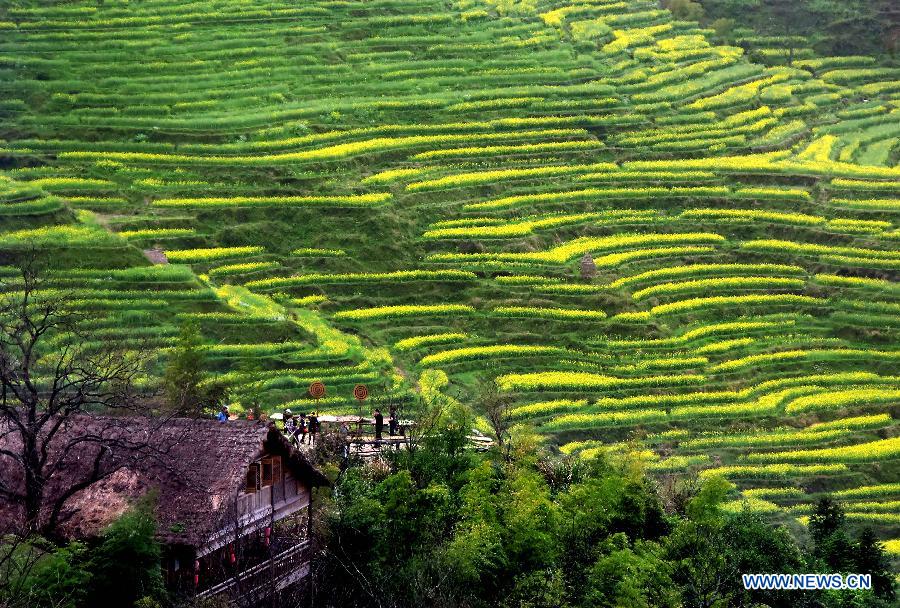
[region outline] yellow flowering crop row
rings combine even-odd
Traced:
[[[504,169],[456,174],[434,179],[408,183],[405,189],[412,192],[420,191],[464,187],[509,180],[526,179],[532,179],[582,173],[601,170],[614,170],[618,167],[612,163],[597,163],[585,165],[551,165],[540,167],[516,169]]]
[[[609,284],[609,288],[618,288],[650,281],[692,277],[708,275],[718,275],[722,274],[736,276],[750,275],[757,276],[775,274],[804,275],[805,271],[802,267],[793,265],[773,264],[698,264],[670,267],[652,270],[629,276],[623,277]]]
[[[115,183],[107,180],[86,178],[66,177],[49,177],[30,181],[25,183],[52,192],[63,190],[98,190],[111,189],[115,187]]]
[[[891,403],[900,402],[900,389],[885,389],[864,388],[859,389],[825,393],[796,398],[784,408],[787,413],[795,413],[809,411],[821,411],[881,403]]]
[[[387,306],[341,311],[332,315],[335,319],[355,321],[377,319],[388,319],[409,316],[425,316],[467,314],[475,312],[473,307],[466,305],[442,304],[440,305],[407,305]]]
[[[549,421],[540,427],[541,431],[548,432],[622,426],[628,426],[645,423],[658,422],[665,420],[666,416],[665,410],[632,410],[621,412],[609,412],[590,414],[576,414],[564,415]]]
[[[900,494],[900,483],[889,483],[882,484],[863,486],[833,492],[834,497],[843,500],[847,500],[861,498],[867,498],[896,495],[894,494]]]
[[[772,222],[793,225],[801,225],[810,226],[823,225],[828,221],[824,218],[805,214],[779,212],[756,209],[690,209],[682,212],[678,218],[684,219],[742,220]]]
[[[565,320],[598,320],[606,318],[606,313],[599,310],[592,310],[557,308],[521,307],[497,307],[492,312],[498,316],[516,318],[531,318]]]
[[[560,279],[555,277],[549,277],[541,275],[499,275],[493,278],[497,283],[509,285],[535,285],[556,284],[560,284]]]
[[[782,512],[782,508],[775,503],[752,496],[724,503],[721,507],[723,511],[734,514],[738,514],[746,510],[763,514],[770,514]]]
[[[537,402],[515,407],[510,410],[509,415],[514,418],[523,418],[543,416],[569,411],[576,411],[587,406],[589,402],[585,399],[581,400],[561,399],[553,400]]]
[[[681,442],[680,447],[687,449],[705,449],[719,447],[748,447],[805,444],[832,441],[850,433],[845,429],[832,429],[812,432],[793,430],[778,431],[773,432],[707,436],[699,437]]]
[[[639,247],[643,245],[682,244],[717,244],[726,241],[721,235],[709,233],[694,233],[619,235],[604,237],[582,237],[546,251],[530,253],[500,253],[466,254],[449,253],[431,255],[428,259],[434,261],[494,260],[517,261],[524,261],[540,263],[556,263],[561,264],[580,256],[587,252],[604,251]]]
[[[213,277],[239,275],[263,271],[273,270],[279,267],[279,262],[249,262],[251,263],[230,264],[217,267],[210,270],[208,274]]]
[[[401,168],[397,169],[386,170],[369,176],[360,181],[364,184],[374,183],[375,184],[381,184],[390,183],[408,177],[413,177],[423,173],[427,170],[423,168]]]
[[[655,306],[649,311],[651,315],[656,316],[706,310],[725,307],[761,306],[784,305],[811,305],[825,303],[824,299],[792,294],[764,294],[760,295],[726,296],[718,296],[695,298]]]
[[[397,342],[393,345],[397,350],[406,351],[426,346],[463,342],[470,338],[470,335],[465,333],[442,333],[438,334],[433,334],[410,337]]]
[[[185,263],[201,263],[216,260],[237,257],[247,257],[259,254],[265,251],[264,247],[258,246],[245,246],[241,247],[226,247],[204,248],[181,250],[171,250],[164,252],[169,261]]]
[[[900,555],[900,539],[891,539],[889,540],[882,541],[882,544],[886,552],[891,555]]]
[[[748,83],[731,87],[723,92],[712,96],[702,98],[688,105],[688,108],[701,110],[726,108],[741,104],[752,102],[763,87],[790,79],[792,75],[786,71],[775,72],[768,77],[752,81]]]
[[[0,234],[0,247],[16,247],[33,245],[37,246],[58,247],[123,246],[124,242],[118,236],[93,226],[81,225],[57,225],[38,228],[20,230]]]
[[[462,361],[477,360],[492,358],[547,356],[573,356],[571,352],[564,348],[544,346],[504,344],[498,345],[469,347],[447,350],[423,357],[419,362],[423,366],[435,366]]]
[[[682,375],[656,376],[633,378],[621,378],[586,372],[562,372],[550,371],[519,374],[508,374],[499,376],[496,380],[497,385],[502,391],[577,390],[595,390],[650,386],[678,386],[699,384],[705,381],[705,377],[700,375]]]
[[[614,54],[629,48],[633,48],[637,46],[643,46],[654,43],[657,35],[671,31],[673,28],[673,23],[663,23],[663,24],[641,28],[635,28],[624,30],[613,30],[614,40],[606,45],[602,48],[603,52],[610,54]]]
[[[733,401],[739,398],[741,394],[734,392],[712,392],[708,393],[695,393],[652,395],[643,395],[621,398],[602,398],[595,401],[588,407],[588,400],[556,400],[535,403],[514,408],[510,413],[512,417],[545,416],[568,411],[575,411],[587,408],[589,411],[581,413],[599,413],[639,409],[646,410],[651,409],[655,410],[687,404],[720,403]]]
[[[900,456],[900,436],[892,438],[846,446],[808,450],[797,450],[769,453],[761,453],[755,452],[742,455],[742,459],[751,462],[808,462],[839,463],[865,461],[874,462],[882,460],[886,460]]]
[[[422,237],[430,239],[453,238],[502,238],[527,235],[536,230],[580,223],[610,215],[601,212],[554,216],[538,219],[524,220],[498,225],[466,226],[437,228],[425,232]]]
[[[830,183],[830,188],[836,190],[894,192],[900,193],[900,185],[895,181],[870,181],[840,178],[835,178]]]
[[[865,429],[882,427],[891,424],[893,420],[890,414],[883,413],[881,414],[858,416],[847,418],[842,418],[826,422],[818,423],[809,426],[806,430],[815,431],[834,428],[847,429]]]
[[[346,251],[339,249],[307,248],[301,248],[291,251],[291,256],[302,257],[341,257],[346,255]]]
[[[715,476],[720,476],[728,478],[773,478],[796,477],[841,473],[847,469],[846,465],[838,463],[834,464],[802,465],[783,463],[763,465],[735,465],[718,467],[702,470],[699,475],[703,479]]]
[[[290,164],[308,161],[323,161],[350,158],[359,155],[425,146],[458,143],[520,139],[550,136],[583,135],[584,131],[579,129],[543,130],[492,132],[459,134],[415,135],[403,137],[378,137],[365,140],[336,144],[325,147],[286,153],[226,156],[137,152],[87,151],[68,151],[59,153],[60,158],[69,158],[81,160],[108,160],[156,164],[272,165],[279,164]]]
[[[676,295],[698,291],[703,292],[714,290],[782,290],[786,289],[797,290],[804,288],[804,283],[803,279],[772,277],[750,277],[724,277],[664,283],[633,292],[631,297],[638,301],[652,297]]]
[[[677,246],[675,247],[666,247],[639,249],[618,253],[609,254],[594,258],[595,265],[599,268],[612,268],[631,261],[647,259],[706,254],[715,252],[714,247],[690,246]],[[573,284],[554,286],[555,285],[540,286],[540,290],[566,292],[565,288],[577,289],[583,287],[598,287],[605,290],[605,286],[595,286]]]
[[[835,206],[857,209],[889,211],[896,211],[900,210],[900,199],[859,199],[837,198],[831,198],[828,203]]]
[[[157,238],[169,238],[185,236],[191,236],[195,234],[194,228],[161,228],[159,229],[148,229],[124,231],[117,233],[122,237],[131,240],[137,240]]]
[[[412,155],[411,160],[428,160],[445,158],[490,156],[499,155],[533,154],[591,150],[598,150],[606,147],[602,142],[594,140],[577,140],[573,141],[549,142],[531,144],[473,147],[452,148],[428,151]]]
[[[371,193],[367,194],[339,196],[284,196],[250,197],[237,196],[232,197],[179,198],[157,199],[152,204],[157,207],[198,208],[239,207],[264,207],[323,206],[346,207],[371,207],[385,203],[393,197],[390,193]]]
[[[835,287],[844,287],[870,290],[882,293],[896,293],[900,290],[900,286],[896,282],[880,279],[824,274],[818,274],[813,277],[817,283]]]
[[[468,203],[463,208],[467,210],[503,209],[521,206],[526,207],[536,204],[577,201],[587,201],[605,198],[652,199],[659,196],[718,196],[727,197],[731,191],[726,188],[661,188],[589,188],[577,190],[510,196],[477,203]],[[686,172],[658,171],[653,172],[631,171],[618,171],[614,165],[605,166],[604,173],[590,172],[578,178],[585,180],[614,180],[618,182],[626,182],[631,180],[668,181],[680,180],[691,181],[707,181],[715,176],[711,172]]]
[[[799,488],[791,487],[781,487],[779,488],[749,488],[742,491],[742,495],[751,498],[779,498],[784,499],[801,498],[807,495]]]
[[[715,372],[731,371],[768,363],[803,360],[814,361],[845,360],[852,359],[856,360],[863,359],[889,361],[900,360],[900,351],[885,351],[854,349],[825,349],[821,350],[794,350],[752,355],[738,359],[726,361],[710,369]]]
[[[375,273],[339,273],[333,274],[315,273],[285,277],[274,277],[246,283],[247,288],[264,290],[305,285],[393,282],[398,283],[416,281],[467,281],[476,279],[476,275],[470,272],[450,269],[444,270],[409,270]]]

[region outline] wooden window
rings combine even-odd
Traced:
[[[255,493],[260,487],[260,468],[258,463],[254,463],[249,465],[247,472],[245,492],[248,493]]]
[[[281,456],[272,456],[272,477],[274,483],[280,483],[282,480],[282,461]]]
[[[261,486],[265,487],[273,485],[273,458],[265,458],[261,460]]]

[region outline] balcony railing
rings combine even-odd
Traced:
[[[263,598],[307,576],[309,572],[309,565],[307,553],[309,542],[303,541],[259,564],[232,576],[226,580],[197,594],[198,597],[210,597],[222,595],[229,595],[246,599]]]

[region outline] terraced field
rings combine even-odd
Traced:
[[[897,405],[900,401],[900,231],[900,71],[865,57],[816,57],[809,51],[788,67],[760,41],[757,53],[711,43],[711,32],[675,19],[655,2],[501,0],[254,3],[105,0],[0,10],[2,173],[0,180],[0,256],[8,266],[31,246],[49,251],[58,265],[45,288],[72,289],[77,306],[94,312],[97,340],[159,347],[162,363],[184,320],[198,321],[208,342],[210,381],[227,385],[236,403],[258,395],[269,409],[308,407],[307,384],[322,379],[330,389],[324,405],[335,410],[352,409],[351,386],[365,381],[374,395],[472,398],[492,381],[513,400],[511,414],[572,454],[639,447],[658,474],[725,474],[741,488],[734,500],[799,526],[817,494],[831,490],[846,502],[850,521],[873,524],[885,540],[900,537]]]

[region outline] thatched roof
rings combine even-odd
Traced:
[[[160,539],[167,544],[200,546],[232,517],[235,498],[244,485],[248,465],[265,454],[282,455],[285,467],[306,486],[327,485],[327,479],[273,427],[259,421],[174,420],[162,424],[151,419],[86,416],[71,417],[51,444],[49,463],[59,463],[57,473],[48,481],[47,494],[53,499],[92,472],[102,445],[108,448],[100,460],[103,479],[78,492],[66,501],[59,530],[65,537],[82,538],[95,536],[138,498],[154,489],[158,494],[157,513]],[[8,457],[0,454],[0,473],[4,483],[14,488],[22,488],[21,468]],[[22,521],[22,506],[0,498],[0,521]],[[18,434],[7,429],[0,436],[0,449],[16,451],[21,442]],[[71,449],[66,448],[76,438],[87,438]]]

